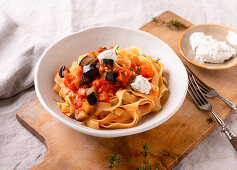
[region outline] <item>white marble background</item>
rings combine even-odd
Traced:
[[[216,23],[226,25],[237,30],[237,0],[169,0],[119,0],[115,1],[109,0],[74,0],[68,1],[50,0],[23,0],[19,1],[13,0],[0,0],[0,10],[4,12],[24,29],[33,35],[35,35],[50,43],[51,43],[71,32],[81,30],[81,29],[97,25],[103,25],[107,24],[112,25],[125,26],[138,29],[150,20],[153,16],[158,15],[166,10],[170,10],[185,18],[195,24],[206,23]],[[32,88],[14,97],[8,99],[0,100],[0,169],[28,169],[39,163],[45,156],[46,150],[42,143],[37,140],[34,136],[20,125],[16,119],[16,111],[25,104],[36,98],[34,88]],[[237,169],[237,154],[224,136],[218,128],[202,142],[186,157],[174,168],[177,169],[199,169],[218,170]],[[237,132],[237,115],[231,115],[226,122]]]

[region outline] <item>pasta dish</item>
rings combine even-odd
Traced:
[[[86,54],[79,56],[78,60],[73,62],[69,68],[63,66],[56,73],[54,80],[55,81],[54,90],[60,97],[64,99],[64,102],[57,101],[57,103],[63,113],[69,117],[78,120],[78,122],[86,126],[96,129],[104,128],[108,129],[123,128],[129,128],[135,126],[141,119],[145,115],[151,112],[156,112],[160,111],[162,107],[161,103],[161,99],[168,90],[166,80],[163,76],[163,66],[159,59],[155,60],[150,56],[142,54],[139,48],[136,47],[122,48],[118,46],[114,47],[112,45],[109,49],[100,47],[94,52],[90,52]]]

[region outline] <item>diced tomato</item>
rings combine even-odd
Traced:
[[[86,90],[83,88],[79,88],[73,99],[73,103],[76,107],[78,110],[82,105],[83,103],[86,99]]]
[[[73,81],[74,77],[72,74],[68,73],[64,78],[64,85],[73,91],[77,90],[76,89],[71,83]]]
[[[138,57],[136,56],[134,56],[131,60],[131,67],[134,68],[139,65],[140,65],[140,61]]]
[[[74,100],[74,103],[73,103],[77,110],[78,109],[82,106],[83,101],[81,100]]]
[[[124,85],[125,85],[130,82],[134,79],[135,72],[131,71],[130,69],[125,66],[124,65],[120,71],[119,72],[119,76],[118,74],[117,80],[123,84]]]
[[[156,74],[155,73],[152,68],[152,67],[149,63],[143,64],[140,62],[139,58],[135,56],[135,57],[132,58],[131,63],[131,70],[133,70],[138,74],[148,78],[148,77],[152,77]]]
[[[97,79],[92,82],[92,86],[93,86],[97,89],[101,88],[103,86],[101,85],[106,85],[110,84],[110,82],[106,80],[102,79]]]
[[[108,98],[109,100],[108,96],[109,97],[107,92],[105,91],[101,92],[103,93],[99,93],[98,98],[99,101],[102,101],[109,102]]]
[[[86,96],[86,90],[83,88],[79,88],[77,92],[77,94],[82,96]]]
[[[109,81],[102,79],[97,79],[92,82],[92,86],[94,86],[98,91],[98,100],[101,101],[105,102],[109,102],[109,97],[113,96],[115,94],[119,87],[119,85],[114,84]]]
[[[66,76],[64,78],[64,85],[70,89],[74,91],[80,87],[80,83],[82,72],[83,67],[81,66],[79,66],[79,68],[76,74],[76,76],[74,76],[71,74],[70,73],[66,74]]]
[[[103,47],[101,45],[97,50],[98,53],[100,53],[104,51]]]
[[[147,63],[147,64],[142,65],[137,67],[136,72],[144,77],[149,78],[150,77],[154,77],[155,73],[152,69],[151,65]]]
[[[83,69],[83,66],[79,66],[79,68],[76,74],[77,76],[81,77]]]

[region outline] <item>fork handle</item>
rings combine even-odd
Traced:
[[[222,132],[224,132],[226,136],[229,140],[232,145],[237,152],[237,138],[233,131],[232,132],[229,128],[219,116],[212,110],[211,111],[211,112],[220,126],[222,127]]]
[[[235,137],[231,140],[230,141],[235,150],[237,151],[237,137]]]
[[[231,102],[225,98],[220,95],[216,96],[222,100],[234,110],[234,113],[237,113],[237,109],[236,105]]]
[[[229,140],[232,145],[237,152],[237,138],[235,134],[228,128],[228,125],[227,127],[223,127],[222,131],[223,131]]]

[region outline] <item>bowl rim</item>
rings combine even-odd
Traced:
[[[214,70],[221,70],[233,67],[234,66],[237,64],[237,62],[234,63],[234,62],[230,65],[226,66],[222,65],[224,66],[209,66],[202,64],[198,63],[186,56],[182,49],[182,42],[185,35],[191,30],[198,27],[209,26],[213,26],[225,28],[225,29],[230,30],[236,33],[237,35],[237,30],[235,30],[227,26],[223,25],[210,23],[205,23],[207,24],[202,24],[194,25],[187,29],[183,32],[179,39],[179,50],[183,57],[190,63],[196,66],[207,69]]]
[[[183,103],[187,93],[188,83],[188,78],[187,73],[184,66],[182,62],[175,52],[174,52],[170,46],[158,38],[149,33],[146,32],[141,30],[134,29],[126,27],[116,26],[106,25],[102,25],[104,26],[96,26],[83,29],[79,31],[68,34],[61,38],[60,38],[50,45],[44,52],[39,59],[35,68],[34,81],[36,94],[40,102],[46,111],[51,114],[51,115],[62,123],[75,130],[88,135],[105,138],[110,138],[126,136],[132,135],[147,131],[154,128],[158,126],[166,121],[176,113]],[[185,79],[183,81],[184,86],[185,86],[184,90],[177,103],[176,102],[176,107],[174,107],[170,114],[167,114],[162,120],[158,122],[154,122],[148,125],[143,127],[135,126],[138,129],[133,129],[133,127],[129,128],[122,129],[102,130],[93,129],[85,126],[79,126],[71,123],[58,115],[52,110],[50,108],[44,100],[42,96],[38,87],[38,79],[39,69],[41,62],[45,57],[47,53],[52,47],[65,40],[65,39],[85,31],[88,31],[93,29],[97,29],[98,28],[102,28],[100,29],[106,28],[121,29],[129,31],[133,31],[138,32],[150,37],[150,38],[155,39],[159,41],[164,45],[177,57],[177,61],[183,66],[184,75]],[[123,133],[119,132],[123,129]],[[107,132],[109,131],[112,132],[112,133]]]

